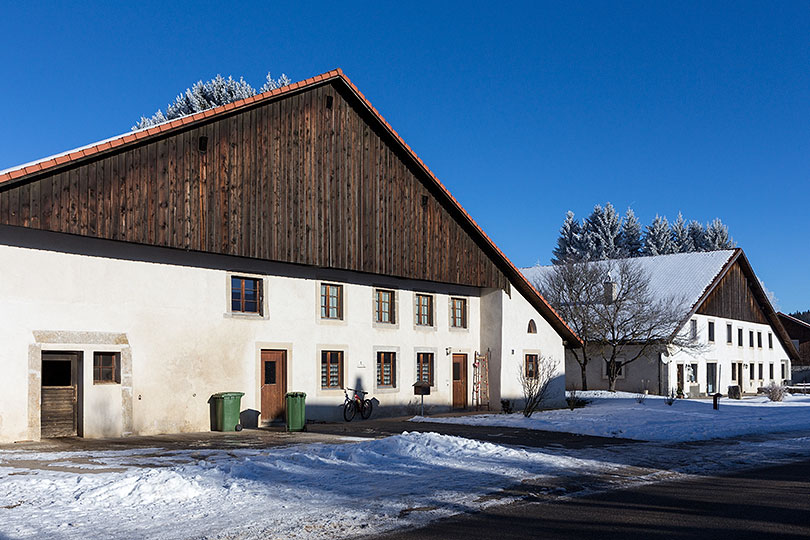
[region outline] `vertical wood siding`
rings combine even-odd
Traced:
[[[323,85],[167,136],[154,137],[142,144],[16,186],[0,187],[0,223],[114,240],[482,287],[508,287],[507,279],[472,236],[449,204],[441,202],[438,190],[403,156],[401,151],[364,119],[364,110],[354,107],[333,85]],[[207,152],[198,151],[201,136],[208,137]],[[326,107],[326,96],[334,97],[331,109]]]
[[[734,319],[763,324],[768,324],[768,320],[762,311],[740,266],[737,261],[729,270],[696,313],[706,315]]]

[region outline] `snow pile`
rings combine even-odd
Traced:
[[[676,400],[673,405],[667,405],[665,398],[658,396],[647,396],[643,403],[637,403],[636,394],[618,392],[593,391],[576,393],[591,402],[585,409],[541,411],[526,419],[521,413],[508,415],[498,414],[452,417],[411,418],[412,422],[427,422],[490,426],[512,427],[651,441],[690,441],[810,429],[810,396],[789,395],[781,402],[772,402],[761,396],[741,400],[721,399],[719,410],[713,410],[711,400]]]
[[[0,537],[27,538],[79,538],[112,536],[123,538],[214,538],[223,536],[245,538],[331,537],[374,533],[397,526],[414,525],[449,514],[482,507],[481,496],[531,477],[571,475],[581,470],[610,470],[618,467],[589,460],[432,433],[406,433],[394,437],[349,444],[316,444],[266,450],[113,451],[94,454],[65,452],[36,454],[22,451],[0,451]],[[49,469],[56,459],[60,467],[72,466],[72,460],[82,461],[82,474]]]

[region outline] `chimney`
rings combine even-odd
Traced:
[[[612,279],[610,272],[608,272],[607,279],[603,284],[604,288],[604,303],[607,305],[614,303],[616,301],[618,294],[618,284],[614,281]]]

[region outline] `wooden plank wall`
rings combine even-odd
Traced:
[[[508,281],[449,207],[438,200],[435,188],[406,162],[333,85],[324,85],[171,135],[152,139],[142,144],[12,188],[0,186],[0,223],[121,241],[483,287],[508,287]],[[208,137],[207,152],[199,152],[200,137]],[[327,96],[332,96],[332,108],[327,107]]]
[[[764,324],[769,323],[762,311],[740,266],[736,261],[696,313],[705,315],[728,318]]]

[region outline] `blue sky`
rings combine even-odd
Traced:
[[[566,210],[584,218],[595,204],[611,201],[622,213],[630,204],[645,225],[657,214],[707,221],[720,216],[784,311],[810,308],[810,251],[806,234],[810,189],[810,4],[799,2],[750,4],[745,2],[677,3],[472,3],[244,3],[200,2],[7,3],[2,10],[6,24],[0,36],[0,61],[4,75],[0,103],[0,169],[125,132],[142,115],[151,114],[196,80],[231,74],[260,86],[267,71],[300,80],[340,66],[514,262],[520,267],[548,261]]]

